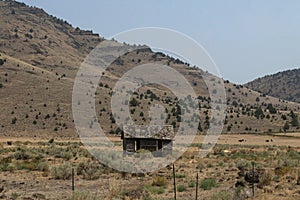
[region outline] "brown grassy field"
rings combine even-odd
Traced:
[[[121,173],[103,166],[93,159],[78,140],[55,139],[51,141],[37,138],[0,138],[0,161],[0,199],[7,199],[173,199],[173,188],[172,167],[167,167],[153,173],[135,174]],[[251,191],[250,184],[245,181],[243,176],[239,175],[241,169],[248,173],[251,168],[251,162],[255,162],[256,171],[262,170],[264,171],[260,178],[260,183],[255,184],[255,199],[300,199],[300,187],[297,183],[300,166],[300,139],[297,135],[293,136],[278,136],[246,134],[242,135],[222,135],[219,139],[218,143],[206,158],[199,158],[199,150],[203,137],[197,136],[188,151],[175,162],[177,189],[177,199],[195,199],[196,174],[199,173],[199,199],[246,199],[247,196],[251,197]],[[72,166],[75,170],[75,193],[72,193],[71,172]],[[110,137],[111,141],[121,146],[120,137]],[[238,181],[243,183],[244,187],[235,187]],[[205,183],[208,177],[214,183]],[[242,138],[246,142],[238,142]],[[274,142],[265,142],[272,139]]]

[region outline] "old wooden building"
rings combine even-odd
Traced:
[[[142,149],[150,151],[155,156],[164,156],[172,153],[173,141],[175,135],[173,127],[168,125],[162,126],[158,125],[150,126],[139,126],[134,125],[130,126],[123,126],[123,149],[126,154],[131,154],[138,151]]]

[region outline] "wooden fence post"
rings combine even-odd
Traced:
[[[73,193],[75,189],[74,178],[74,168],[72,168],[72,189]]]
[[[196,182],[196,200],[198,200],[198,184],[199,176],[198,178],[198,173],[197,171]]]
[[[254,186],[255,178],[255,171],[254,167],[255,163],[253,161],[252,164],[252,193],[254,198],[255,194],[255,190]]]
[[[174,200],[176,200],[176,180],[175,167],[173,163],[173,173],[174,187]]]

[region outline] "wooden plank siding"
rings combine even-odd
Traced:
[[[148,127],[144,126],[127,126],[123,128],[124,134],[122,138],[123,140],[123,146],[124,154],[127,155],[133,154],[133,153],[143,149],[152,152],[153,156],[162,156],[171,155],[172,151],[174,135],[174,131],[172,126],[152,126]]]

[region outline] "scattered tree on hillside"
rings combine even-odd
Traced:
[[[264,113],[261,107],[258,107],[255,112],[254,115],[257,119],[261,118],[262,120],[265,116]]]
[[[294,127],[298,127],[299,125],[298,117],[292,110],[290,113],[290,117],[292,118],[291,123],[292,126]]]
[[[15,116],[12,120],[11,124],[16,124],[17,118]]]
[[[283,128],[284,132],[286,132],[289,128],[289,124],[290,123],[286,122]]]
[[[269,103],[267,107],[267,108],[271,114],[276,114],[277,112],[277,110],[275,109],[271,103]]]
[[[138,106],[138,101],[134,98],[129,102],[130,106],[134,106],[134,107]]]
[[[6,62],[5,61],[4,59],[0,59],[0,65],[2,65]]]

